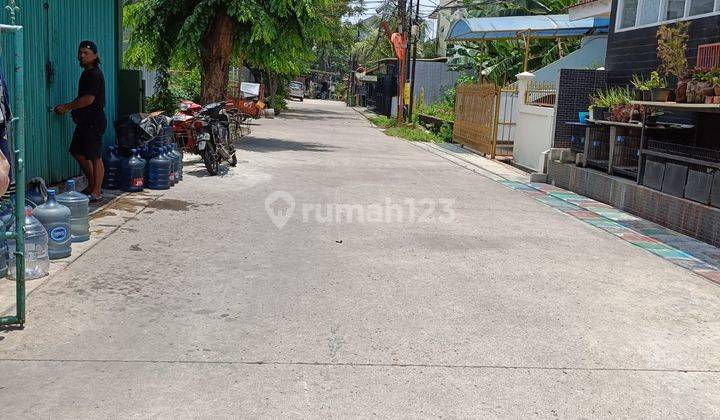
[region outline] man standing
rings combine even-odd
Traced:
[[[61,116],[70,111],[76,126],[69,151],[81,167],[90,185],[82,193],[89,194],[91,203],[102,199],[102,192],[101,188],[104,174],[104,167],[102,159],[102,139],[107,127],[107,122],[104,109],[105,105],[105,83],[103,74],[99,67],[100,61],[96,44],[91,41],[82,41],[78,50],[78,59],[84,70],[80,78],[77,98],[72,102],[55,106],[55,112]]]

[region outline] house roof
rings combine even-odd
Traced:
[[[450,28],[447,39],[449,41],[487,41],[492,40],[515,39],[527,32],[534,38],[560,38],[584,36],[589,34],[606,33],[609,26],[609,19],[601,18],[591,18],[571,21],[568,15],[539,15],[531,16],[492,17],[482,18],[468,18],[455,21]]]
[[[450,0],[444,4],[440,3],[431,13],[427,18],[433,19],[437,19],[441,10],[446,10],[465,6],[464,0]]]
[[[603,18],[609,18],[611,13],[612,0],[578,0],[575,4],[568,9],[568,13],[571,19],[575,20],[594,17]]]

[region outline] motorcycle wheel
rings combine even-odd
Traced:
[[[219,162],[215,153],[214,148],[211,144],[207,144],[204,150],[203,149],[202,157],[209,175],[213,176],[217,175],[219,167]]]
[[[229,162],[230,166],[235,167],[237,166],[238,160],[236,155],[234,154],[233,154]]]

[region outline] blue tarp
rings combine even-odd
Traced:
[[[447,41],[485,41],[509,39],[517,39],[527,32],[533,38],[561,38],[576,37],[593,34],[603,34],[608,32],[609,19],[603,18],[590,18],[570,21],[569,15],[538,15],[536,16],[522,16],[500,17],[470,18],[462,19],[453,23],[448,34]]]

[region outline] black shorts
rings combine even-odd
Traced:
[[[102,139],[107,125],[101,122],[96,124],[85,124],[77,125],[74,132],[72,142],[69,149],[70,154],[82,156],[89,160],[93,160],[101,158],[102,154]]]

